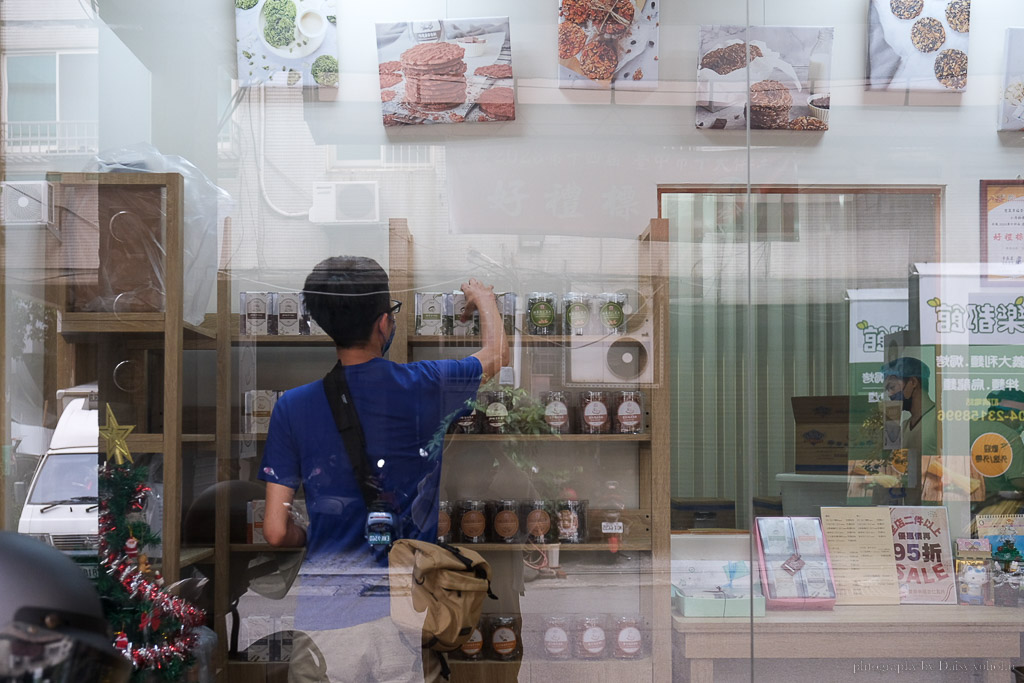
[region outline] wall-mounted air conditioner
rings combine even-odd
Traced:
[[[29,225],[53,227],[56,221],[53,186],[45,181],[8,181],[2,183],[2,192],[0,192],[0,205],[2,205],[2,216],[4,224],[8,226],[25,226]]]
[[[313,183],[313,201],[309,213],[310,221],[316,223],[343,224],[358,223],[375,223],[380,221],[379,200],[379,184],[375,181],[346,181],[342,182],[323,182]]]

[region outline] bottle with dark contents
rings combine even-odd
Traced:
[[[527,541],[538,545],[557,543],[558,539],[557,525],[552,522],[552,509],[550,504],[547,500],[536,499],[524,503],[522,516],[524,523]]]
[[[484,659],[483,616],[474,628],[469,638],[459,649],[459,658],[466,661],[478,661]]]
[[[572,423],[570,410],[571,402],[571,393],[564,391],[550,391],[541,393],[541,401],[544,407],[544,419],[553,434],[572,434]]]
[[[454,537],[452,526],[452,516],[453,510],[451,502],[447,500],[441,500],[439,503],[438,526],[437,533],[438,543],[453,543]]]
[[[557,500],[556,505],[556,514],[558,538],[560,543],[573,544],[585,543],[587,539],[587,521],[586,516],[587,500]]]
[[[544,619],[543,645],[543,653],[546,658],[554,660],[565,660],[571,658],[571,628],[568,617],[557,615],[549,615]]]
[[[604,293],[596,297],[599,303],[599,319],[602,333],[609,335],[622,335],[625,330],[625,307],[627,300],[626,295],[617,293]]]
[[[634,616],[620,616],[615,619],[613,630],[614,638],[612,656],[616,659],[627,660],[641,658],[644,654],[644,647],[643,636],[640,626],[640,620]]]
[[[611,434],[611,412],[609,408],[609,396],[607,391],[585,391],[580,393],[580,432],[586,434]]]
[[[527,332],[532,335],[555,335],[557,330],[557,312],[555,295],[550,292],[532,292],[529,296],[527,310]]]
[[[513,292],[495,293],[496,302],[501,315],[504,329],[507,336],[512,337],[515,333],[515,324],[517,295]]]
[[[480,413],[474,406],[468,414],[462,415],[453,422],[450,428],[450,432],[454,434],[477,434],[481,432],[480,417]]]
[[[639,434],[644,432],[644,397],[642,392],[637,390],[627,390],[619,392],[617,399],[614,421],[614,432],[622,434]]]
[[[512,661],[517,659],[522,655],[521,634],[521,621],[519,617],[512,615],[493,615],[490,620],[490,626],[488,642],[491,658],[497,661]]]
[[[604,658],[606,647],[605,617],[598,615],[582,615],[577,621],[573,640],[574,648],[574,655],[577,659],[588,660],[599,660]]]
[[[486,393],[486,406],[484,420],[484,433],[493,434],[502,434],[509,433],[510,429],[509,415],[513,407],[513,400],[511,392],[500,390]]]
[[[459,542],[470,544],[485,543],[487,539],[486,532],[486,504],[483,500],[468,499],[459,501],[459,529],[458,538]]]
[[[569,292],[563,296],[563,308],[564,334],[572,336],[580,336],[592,333],[591,296],[575,292]]]
[[[520,513],[518,501],[513,499],[502,499],[494,502],[492,521],[490,526],[494,542],[511,544],[519,542],[521,538],[520,529]]]

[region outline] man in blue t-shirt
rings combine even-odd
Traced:
[[[330,681],[405,681],[436,680],[440,668],[435,653],[420,651],[418,634],[406,639],[391,622],[386,584],[386,551],[370,545],[365,536],[367,507],[327,399],[323,379],[285,392],[273,411],[259,477],[266,482],[265,536],[271,545],[308,547],[296,609],[295,628],[306,632],[324,656]],[[436,541],[438,501],[443,436],[450,422],[465,412],[484,378],[495,375],[508,361],[508,345],[492,289],[473,279],[461,286],[466,296],[466,317],[479,312],[483,348],[465,359],[396,364],[384,358],[395,333],[400,302],[391,299],[387,274],[373,259],[340,255],[320,262],[306,279],[303,296],[309,313],[334,341],[365,437],[368,468],[379,482],[382,500],[396,514],[400,537]],[[308,655],[293,659],[289,677],[293,681],[321,681],[322,674]],[[291,503],[300,484],[304,489],[310,527],[306,531],[291,513]]]

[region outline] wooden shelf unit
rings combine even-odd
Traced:
[[[182,443],[200,446],[216,442],[213,434],[183,434],[183,352],[190,340],[213,339],[216,331],[184,322],[183,253],[184,180],[175,173],[49,173],[46,179],[53,184],[59,204],[72,192],[95,193],[99,230],[83,221],[64,220],[64,245],[74,244],[79,253],[68,252],[58,246],[48,250],[48,269],[62,273],[70,271],[68,261],[80,260],[84,252],[97,249],[99,263],[90,270],[95,280],[79,271],[60,277],[47,286],[47,299],[58,308],[58,326],[55,382],[59,388],[97,379],[100,383],[100,410],[113,399],[121,409],[120,423],[137,425],[127,442],[133,453],[156,453],[162,455],[163,491],[163,528],[159,530],[163,551],[161,571],[168,584],[180,579],[180,568],[205,558],[212,550],[183,548],[181,536],[182,504]],[[162,304],[158,310],[120,312],[71,310],[72,289],[118,277],[111,272],[126,265],[117,261],[117,254],[106,251],[116,238],[112,226],[117,215],[133,213],[144,233],[158,242],[162,259]],[[89,378],[89,361],[106,368],[99,359],[109,347],[118,347],[142,362],[142,381],[133,396],[142,391],[146,400],[111,394],[113,381],[105,376]],[[163,431],[149,434],[145,430],[146,413],[137,403],[145,404],[150,413],[159,415]],[[148,351],[159,351],[162,360],[159,378],[150,374]],[[161,395],[146,395],[152,381],[163,388]],[[124,202],[136,192],[131,208],[139,212],[126,210]],[[101,438],[99,446],[102,453],[106,446]]]
[[[557,662],[523,660],[519,669],[521,679],[525,670],[528,680],[671,681],[671,607],[669,546],[670,538],[670,410],[668,336],[668,220],[654,219],[639,238],[637,276],[651,294],[650,308],[657,337],[653,341],[662,348],[654,367],[654,380],[639,387],[645,392],[651,428],[648,432],[635,435],[464,434],[448,435],[445,440],[446,454],[455,449],[487,444],[565,444],[560,448],[537,457],[561,459],[573,449],[605,445],[631,449],[637,460],[636,480],[639,488],[639,510],[623,511],[645,519],[635,538],[623,538],[620,547],[623,552],[636,552],[646,557],[632,579],[640,596],[636,611],[642,614],[650,627],[650,655],[642,660],[622,661],[607,659],[596,662],[573,661]],[[413,352],[428,353],[430,349],[463,348],[468,351],[481,345],[480,337],[415,335],[415,303],[406,301],[405,315],[392,346],[391,359],[401,362],[412,360]],[[391,290],[415,293],[417,268],[413,256],[413,241],[405,220],[391,220]],[[609,344],[620,337],[601,335],[530,335],[519,332],[509,337],[510,345],[528,355],[534,350],[570,349],[593,344]],[[508,662],[452,662],[453,682],[482,682],[514,680],[516,667]],[[595,557],[610,552],[607,543],[602,541],[579,544],[560,544],[560,553]],[[494,561],[527,547],[521,544],[468,544]],[[580,593],[580,605],[592,604],[592,595]],[[530,379],[523,369],[523,385],[530,389]],[[593,533],[595,521],[591,519],[591,540],[600,533]],[[405,259],[397,260],[395,254],[405,254]]]

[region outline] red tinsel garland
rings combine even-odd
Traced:
[[[191,630],[205,623],[206,616],[204,612],[182,599],[164,592],[158,585],[144,577],[140,571],[121,549],[112,549],[106,541],[106,535],[114,529],[114,519],[105,503],[101,502],[98,522],[101,539],[99,553],[100,562],[108,574],[122,584],[132,600],[153,602],[153,616],[172,615],[181,625],[180,632],[166,644],[136,647],[119,636],[115,644],[136,668],[160,668],[174,660],[184,661],[195,648],[198,639]],[[132,503],[133,510],[143,510],[144,497],[150,489],[141,484],[136,490]],[[105,465],[101,470],[106,477],[113,475]]]

